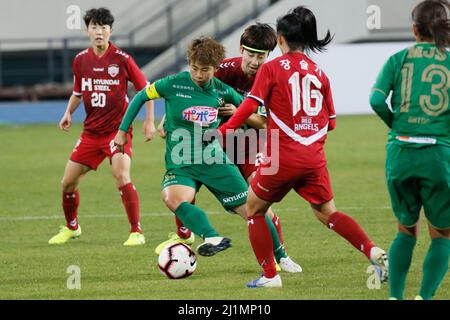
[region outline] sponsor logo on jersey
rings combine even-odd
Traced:
[[[313,123],[313,119],[310,117],[301,117],[301,123],[295,123],[294,127],[294,131],[310,130],[313,131],[317,132],[319,131],[319,127],[318,123]]]
[[[183,120],[192,121],[190,122],[198,123],[202,126],[208,126],[213,123],[217,121],[218,115],[218,110],[212,107],[206,106],[194,106],[184,110],[182,113]]]
[[[93,71],[96,72],[103,72],[104,70],[104,68],[93,68]]]
[[[192,99],[192,96],[188,95],[178,92],[176,94],[177,97],[182,98],[188,99]]]
[[[108,66],[108,74],[112,77],[116,77],[119,73],[119,66],[115,64]]]
[[[189,86],[177,85],[173,85],[174,90],[175,89],[181,90],[185,90],[194,91],[195,90],[194,87]]]
[[[223,203],[227,203],[234,202],[245,197],[247,197],[248,191],[246,191],[241,193],[240,193],[233,196],[229,197],[223,199]]]
[[[81,90],[84,91],[111,91],[110,86],[119,86],[120,84],[120,80],[116,79],[100,79],[84,78],[84,76],[81,80]]]

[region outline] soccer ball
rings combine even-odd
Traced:
[[[197,264],[197,259],[195,254],[190,247],[184,244],[180,243],[174,243],[176,244],[171,244],[164,248],[161,252],[158,259],[159,270],[167,277],[171,279],[179,279],[189,277],[195,271]]]

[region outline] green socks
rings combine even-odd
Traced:
[[[405,287],[407,274],[411,263],[413,252],[416,242],[416,238],[407,234],[399,232],[391,245],[389,252],[389,279],[390,297],[397,298],[398,300],[402,300]]]
[[[436,238],[432,240],[432,241],[427,255],[424,262],[423,267],[423,277],[420,292],[420,296],[425,300],[431,300],[435,293],[442,281],[447,271],[449,266],[450,248],[450,240],[443,238]]]
[[[203,210],[198,207],[187,202],[183,202],[175,211],[175,213],[179,219],[183,222],[184,226],[188,228],[193,232],[203,238],[220,236],[217,232],[211,225],[206,214]]]
[[[276,228],[273,223],[268,214],[265,214],[265,218],[269,228],[271,235],[273,243],[274,253],[275,258],[277,262],[278,263],[279,263],[281,258],[286,258],[287,256],[281,243]]]

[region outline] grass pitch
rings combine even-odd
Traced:
[[[81,124],[74,125],[69,133],[63,133],[54,125],[0,126],[3,148],[0,154],[0,299],[281,299],[386,299],[389,295],[387,285],[382,285],[380,289],[368,289],[368,260],[334,232],[328,230],[315,219],[305,201],[292,192],[274,208],[281,218],[288,252],[304,269],[302,274],[295,275],[282,273],[283,288],[254,290],[244,288],[245,283],[257,277],[259,268],[248,241],[246,223],[238,217],[226,213],[206,189],[202,188],[197,198],[197,204],[210,214],[210,220],[220,233],[233,238],[233,248],[210,258],[199,256],[197,270],[192,277],[182,280],[169,280],[159,273],[153,248],[167,238],[167,233],[175,229],[174,218],[160,200],[160,184],[164,171],[164,142],[158,137],[152,142],[144,143],[141,133],[142,123],[136,123],[132,175],[140,196],[142,224],[148,244],[134,249],[121,246],[128,236],[128,222],[112,177],[108,161],[104,162],[97,172],[91,172],[81,184],[80,193],[79,221],[83,231],[82,237],[62,246],[49,246],[47,242],[64,222],[61,206],[60,183],[66,161],[81,131]],[[396,225],[385,184],[384,171],[386,127],[374,116],[340,116],[336,130],[329,135],[326,148],[337,208],[353,216],[379,246],[387,249],[396,233]],[[422,263],[430,241],[425,228],[417,244],[404,297],[411,299],[418,293],[422,274]],[[81,273],[81,290],[67,289],[68,266],[79,266]],[[450,299],[450,278],[448,274],[435,299]],[[194,246],[201,242],[198,238]]]

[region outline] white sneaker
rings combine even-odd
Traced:
[[[385,251],[382,249],[378,247],[374,247],[371,249],[370,256],[370,261],[372,265],[374,265],[375,268],[377,272],[379,278],[381,282],[386,282],[388,279],[388,257]]]
[[[301,273],[302,271],[302,267],[298,264],[293,261],[290,257],[286,257],[285,259],[284,257],[280,259],[280,263],[279,264],[282,270],[286,272],[293,273]]]
[[[259,288],[263,287],[268,288],[281,288],[282,284],[281,277],[277,274],[275,277],[271,278],[267,278],[263,275],[259,278],[248,283],[245,285],[249,288]]]

